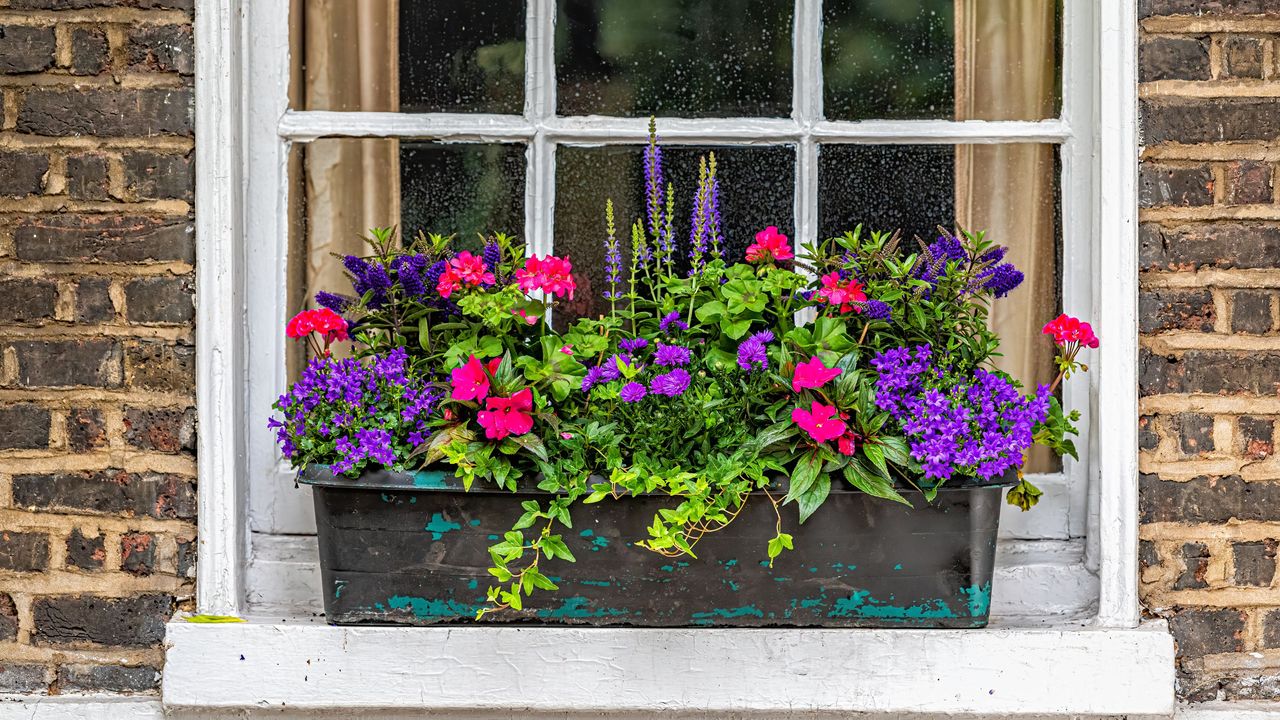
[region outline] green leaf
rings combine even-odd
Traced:
[[[1037,504],[1043,492],[1023,478],[1018,485],[1009,490],[1006,497],[1006,502],[1011,505],[1018,507],[1024,512],[1029,510]]]
[[[737,340],[744,336],[750,328],[752,321],[750,318],[737,320],[730,320],[726,318],[721,320],[720,324],[720,328],[723,334],[730,339]]]
[[[803,456],[797,461],[791,477],[790,487],[786,499],[789,503],[808,491],[814,484],[822,467],[823,463],[816,450]]]
[[[881,447],[872,443],[867,443],[862,446],[862,452],[880,472],[884,476],[888,477],[889,473],[886,465],[885,456]]]
[[[802,524],[825,502],[831,489],[831,480],[829,474],[821,473],[809,490],[797,498],[797,503],[799,510],[799,519]]]
[[[711,301],[702,304],[695,310],[695,314],[700,322],[705,323],[710,323],[719,320],[727,310],[723,302],[717,301]]]
[[[872,470],[859,458],[855,458],[853,462],[843,468],[843,473],[846,480],[859,490],[872,496],[901,503],[909,507],[913,507],[910,502],[894,490],[889,479]]]
[[[184,620],[189,623],[204,624],[245,623],[244,619],[234,616],[228,616],[205,614],[197,614],[184,617]]]

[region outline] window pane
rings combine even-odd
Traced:
[[[604,284],[605,201],[612,198],[624,257],[630,259],[630,224],[644,212],[642,157],[643,149],[634,145],[594,148],[558,147],[554,240],[556,254],[571,256],[579,283],[575,300],[564,307],[557,319],[593,316],[605,311],[600,295],[607,289]],[[717,158],[722,224],[726,240],[725,255],[732,259],[741,258],[757,231],[774,224],[784,233],[792,236],[795,150],[792,146],[754,147],[680,147],[668,145],[662,151],[666,179],[674,186],[676,197],[674,235],[683,255],[689,251],[690,219],[697,180],[699,157],[713,150]]]
[[[888,119],[952,119],[1026,120],[1056,117],[1060,106],[1061,65],[1060,52],[1061,0],[827,0],[823,14],[824,105],[827,118],[839,120]]]
[[[468,112],[519,114],[523,109],[525,4],[519,0],[294,0],[301,3],[303,36],[293,53],[303,61],[303,91],[295,94],[306,109],[345,111]]]
[[[786,116],[791,112],[793,0],[562,0],[556,30],[556,60],[558,80],[558,113],[564,115],[646,116],[651,114],[683,117]]]
[[[457,235],[462,246],[480,246],[477,233],[504,232],[522,237],[524,228],[525,151],[524,145],[477,144],[451,144],[385,139],[323,139],[305,146],[294,165],[294,197],[301,201],[294,218],[291,304],[310,306],[315,291],[349,292],[338,255],[368,253],[364,240],[370,227],[398,225],[405,237],[415,237],[418,231]]]
[[[825,239],[863,224],[864,232],[903,230],[905,248],[918,248],[917,237],[928,243],[938,235],[936,227],[982,230],[995,242],[1009,247],[1008,259],[1024,272],[1025,281],[1006,298],[993,303],[990,319],[1005,341],[997,365],[1030,387],[1053,381],[1053,347],[1040,335],[1041,326],[1059,313],[1062,304],[1060,275],[1061,239],[1059,170],[1056,146],[1040,144],[983,145],[822,145],[819,156],[819,233]],[[1036,473],[1060,467],[1050,453],[1032,456],[1028,469]]]

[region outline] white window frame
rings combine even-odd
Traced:
[[[647,119],[555,117],[555,83],[534,80],[554,76],[553,38],[554,0],[529,0],[524,116],[318,112],[289,110],[289,2],[197,0],[197,377],[199,418],[199,554],[197,603],[201,613],[238,614],[245,608],[251,487],[293,487],[280,481],[286,473],[263,426],[270,402],[285,388],[283,323],[288,227],[288,161],[290,146],[326,137],[402,137],[456,141],[523,142],[528,144],[526,226],[531,253],[551,252],[556,144],[641,143],[647,138]],[[799,243],[817,238],[817,150],[819,143],[1053,143],[1061,146],[1064,248],[1064,305],[1067,312],[1094,317],[1103,343],[1088,375],[1068,385],[1068,404],[1086,409],[1087,461],[1066,463],[1065,477],[1041,477],[1050,494],[1065,493],[1059,504],[1079,535],[1087,515],[1087,560],[1100,579],[1095,626],[1133,629],[1139,622],[1137,583],[1136,0],[1066,0],[1064,22],[1063,115],[1045,121],[831,121],[822,119],[820,0],[796,0],[793,117],[772,119],[661,119],[663,142],[726,145],[787,141],[797,148],[795,223]],[[1089,511],[1083,492],[1070,498],[1070,488],[1090,488],[1094,504]]]
[[[1068,42],[1088,42],[1090,53],[1068,53],[1064,98],[1087,86],[1091,110],[1051,122],[1004,124],[1022,140],[1058,142],[1089,128],[1094,140],[1064,153],[1065,182],[1093,187],[1092,195],[1064,205],[1064,215],[1095,240],[1064,263],[1089,262],[1093,276],[1070,283],[1067,308],[1097,308],[1095,323],[1104,342],[1092,359],[1091,383],[1069,397],[1091,408],[1089,551],[1099,579],[1097,611],[1091,620],[1046,628],[1005,627],[982,630],[639,630],[547,628],[345,628],[259,617],[243,624],[169,623],[163,689],[165,710],[222,708],[240,714],[271,708],[299,718],[342,707],[349,713],[408,710],[513,717],[529,709],[577,716],[611,713],[632,717],[683,710],[707,717],[746,711],[834,718],[859,713],[944,713],[951,717],[1114,715],[1170,716],[1174,708],[1174,648],[1163,621],[1140,622],[1137,561],[1137,0],[1066,0]],[[256,482],[251,438],[264,436],[262,394],[283,387],[283,307],[259,304],[264,286],[283,287],[287,223],[283,196],[289,143],[356,128],[333,114],[288,113],[287,3],[282,0],[196,0],[197,395],[199,419],[199,550],[196,605],[199,612],[238,615],[245,609],[250,486]],[[815,122],[818,98],[808,97],[791,120],[743,123],[733,139],[691,121],[663,122],[667,142],[747,140],[776,132],[793,132],[802,151],[797,181],[814,183],[813,139],[826,132],[861,141],[992,142],[990,123],[915,122],[910,138],[889,124]],[[549,167],[553,139],[600,133],[642,140],[641,121],[611,121],[595,128],[550,118],[551,100],[543,88],[527,93],[537,121],[495,121],[483,130],[460,127],[458,118],[372,115],[354,119],[368,136],[416,135],[483,140],[528,136],[535,167]],[[550,238],[550,174],[533,174],[529,191],[544,200],[526,207],[536,252]],[[798,237],[811,237],[817,220],[813,208],[797,208]],[[551,61],[549,40],[530,48],[530,61],[544,67]],[[800,18],[815,16],[818,0],[796,0]],[[819,71],[812,52],[795,73]],[[531,12],[549,10],[552,0],[530,0]]]

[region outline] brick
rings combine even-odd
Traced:
[[[121,570],[136,576],[147,576],[152,573],[155,561],[155,544],[153,535],[134,531],[123,535],[121,539]]]
[[[102,7],[123,7],[143,9],[170,9],[193,11],[194,0],[11,0],[10,5],[17,9],[37,9],[56,10],[79,9]]]
[[[1262,643],[1264,648],[1280,648],[1280,609],[1273,609],[1268,611],[1264,616],[1263,623],[1263,634]]]
[[[1158,15],[1251,15],[1280,13],[1280,8],[1275,5],[1273,0],[1139,0],[1138,10],[1140,18]]]
[[[49,683],[46,678],[46,669],[44,665],[35,664],[6,662],[0,665],[0,693],[20,693],[24,694],[41,693],[47,691]]]
[[[1140,82],[1174,79],[1181,80],[1210,80],[1209,45],[1207,36],[1197,37],[1148,37],[1141,42],[1139,48],[1139,78]]]
[[[194,71],[194,40],[192,27],[188,25],[159,25],[135,28],[130,34],[127,49],[128,61],[132,69],[159,72],[174,72],[184,75],[192,75]]]
[[[1161,566],[1161,562],[1158,550],[1153,542],[1145,540],[1139,540],[1139,563],[1141,568],[1148,568]]]
[[[1191,393],[1273,395],[1280,393],[1280,355],[1268,353],[1250,353],[1215,351],[1186,351],[1179,357],[1157,355],[1144,347],[1139,354],[1139,387],[1143,396],[1167,393]]]
[[[135,388],[163,391],[190,392],[195,384],[195,350],[192,345],[184,344],[173,345],[157,341],[140,341],[127,349],[125,358],[128,383]]]
[[[82,323],[108,322],[115,319],[116,312],[115,307],[110,295],[111,280],[109,278],[89,276],[81,279],[76,285],[75,308],[75,318],[77,322]]]
[[[107,447],[108,443],[105,420],[102,411],[96,408],[73,408],[68,411],[66,429],[67,443],[70,450],[77,453],[82,453]]]
[[[1181,554],[1184,569],[1182,573],[1175,581],[1173,589],[1177,590],[1198,589],[1209,587],[1205,577],[1207,572],[1210,556],[1206,545],[1199,543],[1186,543],[1182,545]]]
[[[1275,140],[1280,137],[1280,98],[1161,98],[1140,101],[1141,129],[1146,144],[1176,143],[1191,144],[1210,142]]]
[[[194,188],[194,164],[190,156],[144,152],[136,152],[125,155],[123,161],[126,186],[136,200],[184,199],[192,200]]]
[[[46,533],[32,532],[0,531],[0,570],[23,572],[40,572],[48,569],[49,553],[49,539]]]
[[[1269,540],[1258,542],[1243,542],[1233,544],[1234,580],[1235,585],[1260,586],[1269,586],[1274,578],[1276,566],[1276,541]]]
[[[1139,448],[1142,450],[1154,450],[1158,448],[1160,441],[1160,436],[1155,427],[1156,422],[1155,418],[1148,416],[1143,416],[1139,418]]]
[[[1214,450],[1213,429],[1214,421],[1213,417],[1201,414],[1184,414],[1179,416],[1178,423],[1181,448],[1184,454],[1193,455]]]
[[[147,666],[134,667],[114,665],[99,665],[75,664],[60,666],[58,670],[58,685],[61,691],[100,693],[139,693],[158,689],[160,674],[158,668]]]
[[[1178,653],[1183,659],[1225,652],[1239,652],[1243,650],[1242,634],[1245,616],[1241,611],[1232,609],[1198,609],[1180,609],[1170,620],[1170,629],[1177,645]]]
[[[41,72],[53,66],[56,43],[54,27],[33,27],[18,25],[0,25],[0,74],[13,74]]]
[[[129,282],[125,287],[126,304],[128,321],[134,323],[167,324],[183,324],[191,322],[194,318],[194,283],[191,277],[168,277],[158,276],[142,278]]]
[[[17,636],[19,625],[16,604],[11,595],[7,593],[0,593],[0,642],[6,642],[14,640]]]
[[[8,197],[22,197],[40,194],[44,191],[49,164],[49,158],[44,152],[0,151],[0,195]]]
[[[179,538],[177,540],[177,577],[194,579],[197,559],[197,541],[193,538]]]
[[[1280,698],[1280,675],[1262,673],[1228,677],[1222,683],[1222,695],[1224,700],[1231,701],[1257,701],[1274,700]]]
[[[1271,331],[1273,323],[1271,308],[1271,293],[1254,291],[1236,291],[1233,296],[1231,323],[1232,332],[1238,333],[1264,334]]]
[[[109,199],[110,195],[107,158],[100,155],[87,154],[68,157],[66,170],[67,194],[74,199],[101,201]]]
[[[0,280],[0,321],[19,323],[31,323],[49,320],[54,318],[58,292],[57,284],[47,280],[31,278]]]
[[[1151,333],[1174,330],[1193,330],[1201,332],[1212,332],[1214,325],[1216,312],[1212,294],[1207,289],[1187,290],[1139,290],[1139,323],[1141,333]]]
[[[1222,223],[1209,223],[1167,228],[1151,223],[1142,223],[1139,233],[1139,257],[1141,270],[1191,270],[1206,267],[1229,269],[1271,268],[1280,266],[1280,227],[1273,225]]]
[[[1223,76],[1230,78],[1261,78],[1263,66],[1263,48],[1261,40],[1257,38],[1244,36],[1228,36],[1222,42],[1222,54]]]
[[[1214,180],[1208,165],[1199,165],[1192,167],[1174,167],[1144,163],[1140,163],[1139,184],[1139,202],[1141,207],[1150,207],[1174,205],[1179,206],[1203,206],[1212,204]]]
[[[21,260],[41,262],[112,262],[129,263],[153,261],[167,261],[194,262],[194,228],[190,221],[183,219],[165,219],[115,215],[106,216],[52,215],[25,220],[16,228],[14,239],[16,256]]]
[[[115,468],[97,471],[72,472],[57,474],[31,474],[15,475],[11,480],[14,506],[47,510],[132,517],[148,516],[161,519],[193,519],[196,512],[195,488],[193,479],[159,473],[129,473]]]
[[[54,137],[88,135],[114,137],[168,135],[191,136],[193,128],[193,96],[190,88],[168,89],[89,89],[67,90],[51,87],[36,87],[27,90],[17,117],[17,132]]]
[[[85,339],[81,340],[52,340],[22,341],[10,343],[16,354],[18,365],[18,384],[29,387],[71,387],[75,386],[118,387],[122,381],[122,351],[119,343],[111,339]]]
[[[72,29],[70,38],[71,46],[71,61],[70,68],[73,75],[97,75],[107,70],[109,66],[109,44],[105,33],[100,28],[84,27]]]
[[[124,417],[125,439],[128,444],[139,449],[171,453],[195,450],[195,412],[193,408],[179,409],[152,409],[126,407]]]
[[[1230,205],[1271,203],[1273,198],[1272,179],[1272,169],[1270,164],[1249,160],[1243,160],[1229,164],[1226,169],[1226,190],[1224,202]]]
[[[1274,421],[1266,418],[1248,417],[1241,417],[1238,421],[1239,434],[1242,445],[1241,452],[1247,458],[1255,460],[1264,459],[1274,453]]]
[[[34,404],[20,404],[0,407],[0,449],[42,449],[48,447],[51,424],[51,414],[48,409]]]
[[[74,528],[67,539],[66,548],[66,558],[67,566],[87,570],[96,570],[102,568],[106,557],[105,548],[105,536],[102,532],[92,537],[84,535],[80,528]]]
[[[107,598],[84,595],[45,597],[36,599],[33,604],[34,630],[32,634],[33,645],[97,645],[146,647],[158,645],[164,639],[165,623],[174,610],[173,596],[158,594],[146,594],[127,598]]]
[[[1280,483],[1266,482],[1246,483],[1238,476],[1214,477],[1199,477],[1186,481],[1166,481],[1153,474],[1141,474],[1139,501],[1141,522],[1223,523],[1233,519],[1241,520],[1274,521],[1280,520]]]

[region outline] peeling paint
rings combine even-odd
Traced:
[[[448,485],[445,481],[447,475],[441,471],[429,471],[423,470],[414,474],[413,479],[414,488],[444,489],[448,489]]]
[[[591,551],[596,552],[609,546],[609,538],[597,535],[590,529],[585,529],[580,534],[581,537],[591,541]]]
[[[387,601],[389,606],[395,610],[409,610],[419,619],[430,619],[459,616],[466,617],[472,617],[476,613],[477,606],[459,603],[451,599],[429,599],[416,597],[398,596],[391,596]]]
[[[735,608],[717,608],[707,612],[698,612],[690,614],[694,623],[700,625],[711,624],[717,618],[734,618],[746,616],[764,617],[764,613],[754,605],[748,605]]]
[[[926,601],[919,604],[906,607],[876,601],[867,590],[858,590],[848,597],[836,600],[829,617],[849,617],[910,620],[931,619],[953,619],[957,617],[954,611],[946,601],[940,598]]]
[[[446,520],[441,513],[438,512],[433,514],[430,521],[423,529],[431,532],[433,540],[441,540],[444,534],[454,530],[460,530],[462,525]]]
[[[536,611],[539,618],[580,618],[625,616],[630,613],[624,609],[610,608],[591,609],[587,597],[575,596],[564,600],[558,608],[546,608]]]

